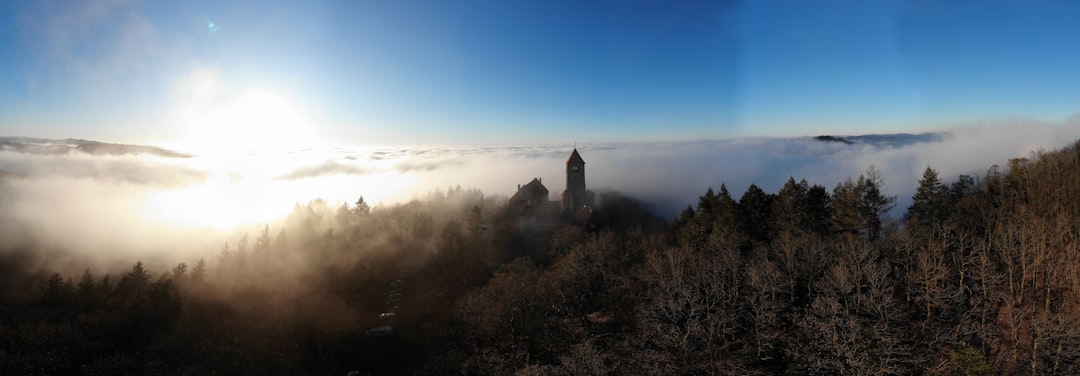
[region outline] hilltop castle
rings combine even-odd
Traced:
[[[549,201],[549,191],[542,183],[542,179],[536,178],[523,186],[519,184],[517,192],[509,199],[510,210],[520,210],[519,227],[523,229],[547,228],[555,224],[558,217],[584,224],[591,217],[594,196],[592,192],[586,189],[585,178],[585,162],[575,148],[566,162],[566,188],[562,193],[559,201]]]

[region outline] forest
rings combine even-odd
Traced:
[[[79,273],[27,268],[37,249],[30,244],[0,250],[0,375],[194,375],[217,374],[489,375],[938,374],[1080,374],[1080,144],[1053,151],[1038,151],[978,176],[943,177],[927,165],[910,207],[893,210],[897,199],[882,190],[885,177],[873,168],[830,189],[793,177],[774,194],[751,184],[738,198],[720,181],[674,219],[658,218],[647,204],[613,191],[598,192],[594,218],[586,226],[569,221],[548,230],[521,230],[505,199],[458,187],[402,204],[372,207],[363,200],[338,206],[319,200],[297,205],[281,226],[267,226],[223,245],[214,257],[177,261],[171,268],[153,268],[133,259],[125,270],[83,270]],[[392,326],[389,335],[372,335],[371,328]]]

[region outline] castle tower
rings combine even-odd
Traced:
[[[566,162],[566,189],[562,195],[562,209],[564,213],[571,214],[578,208],[584,205],[591,204],[587,198],[584,167],[585,163],[578,152],[575,148]]]

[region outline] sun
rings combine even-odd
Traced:
[[[257,145],[273,147],[298,146],[311,141],[312,137],[311,127],[296,104],[281,93],[264,90],[256,90],[245,93],[234,103],[223,109],[219,118],[212,122],[220,125],[224,133],[223,138],[234,140],[246,140]]]
[[[250,90],[223,104],[191,118],[187,126],[189,133],[187,142],[200,146],[214,149],[227,148],[244,148],[277,149],[287,147],[301,147],[314,141],[312,127],[297,104],[282,93],[268,90]]]
[[[235,90],[226,86],[214,71],[206,72],[195,72],[178,85],[175,115],[176,126],[180,128],[180,143],[198,149],[276,149],[308,146],[316,141],[315,126],[305,108],[285,91],[268,86]]]

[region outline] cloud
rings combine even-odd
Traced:
[[[289,173],[282,176],[282,179],[293,180],[320,177],[321,176],[340,174],[355,175],[364,175],[370,173],[370,170],[353,165],[342,164],[332,161],[328,161],[316,166],[303,167],[296,169]]]
[[[0,170],[10,172],[0,176],[0,253],[25,248],[34,249],[46,265],[55,270],[65,268],[69,262],[72,268],[110,268],[134,260],[174,263],[182,255],[193,250],[184,248],[210,239],[203,230],[176,228],[154,219],[145,202],[157,192],[205,184],[208,172],[176,163],[166,158],[139,156],[96,156],[79,153],[47,155],[0,151]]]
[[[888,143],[878,138],[856,138],[859,142],[851,145],[814,140],[811,136],[795,138],[749,138],[677,142],[637,143],[592,143],[577,146],[586,162],[586,183],[592,189],[609,188],[629,194],[653,205],[657,213],[671,218],[687,205],[694,205],[707,188],[725,184],[737,200],[751,183],[775,193],[790,176],[822,185],[830,190],[847,178],[856,178],[872,165],[882,173],[887,193],[898,196],[898,205],[891,215],[900,216],[909,204],[919,178],[927,165],[936,168],[945,180],[954,180],[959,174],[982,175],[992,165],[1005,165],[1010,158],[1027,156],[1035,149],[1058,149],[1080,138],[1080,116],[1057,122],[1038,122],[1017,119],[959,125],[931,135],[900,136]],[[379,162],[396,162],[400,172],[418,177],[404,192],[458,185],[478,188],[489,194],[512,195],[518,184],[525,184],[534,177],[542,178],[554,198],[563,190],[565,161],[572,147],[567,145],[490,145],[454,147],[414,147],[392,153],[373,151]]]
[[[908,206],[922,172],[928,165],[936,168],[947,181],[961,174],[982,175],[992,164],[1005,165],[1010,158],[1025,156],[1037,148],[1058,149],[1080,138],[1080,119],[1073,118],[1059,123],[1043,123],[1018,120],[973,124],[947,129],[948,135],[937,140],[885,147],[863,144],[824,143],[807,138],[763,138],[660,144],[626,144],[603,150],[583,149],[582,154],[587,162],[587,178],[592,186],[608,186],[656,203],[658,211],[671,217],[682,207],[696,203],[696,198],[709,186],[716,188],[723,182],[737,199],[752,182],[770,192],[776,192],[790,176],[830,188],[849,177],[856,177],[872,165],[882,173],[887,191],[898,196],[897,210],[892,215],[899,215]]]
[[[401,203],[452,186],[479,189],[489,196],[511,196],[518,186],[539,177],[555,200],[565,187],[565,164],[571,145],[476,145],[462,146],[337,147],[254,153],[236,151],[220,155],[198,155],[181,160],[148,156],[98,156],[82,154],[46,155],[0,151],[0,249],[31,241],[56,249],[106,260],[129,262],[134,259],[168,258],[167,262],[190,261],[189,252],[212,254],[219,250],[222,242],[239,238],[227,230],[211,231],[199,223],[236,224],[249,231],[288,213],[294,203],[323,198],[332,206],[364,196],[372,205]],[[790,176],[831,189],[847,178],[856,177],[873,164],[884,176],[886,193],[898,196],[894,217],[906,210],[924,167],[933,166],[947,182],[961,174],[982,175],[992,164],[1005,165],[1010,158],[1029,156],[1032,151],[1058,149],[1080,139],[1080,117],[1052,123],[1017,120],[970,124],[943,130],[948,136],[899,144],[821,142],[810,137],[790,138],[750,138],[678,142],[578,144],[578,149],[586,162],[586,186],[595,191],[614,189],[651,205],[655,213],[671,218],[688,205],[694,205],[707,188],[726,184],[733,196],[738,199],[751,183],[775,193]]]
[[[171,162],[164,158],[130,155],[108,156],[96,156],[73,152],[47,155],[9,151],[0,151],[0,170],[23,177],[32,179],[56,177],[108,181],[158,187],[176,187],[201,183],[207,178],[207,172]]]

